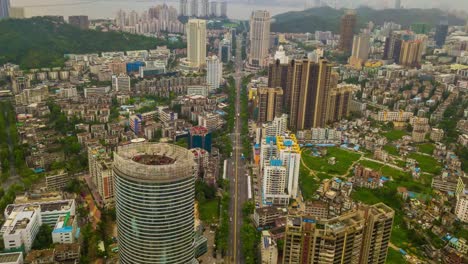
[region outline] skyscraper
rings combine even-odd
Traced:
[[[352,48],[353,42],[354,29],[356,24],[356,12],[353,10],[349,10],[342,16],[341,20],[340,31],[340,44],[339,46],[340,50],[346,53],[350,53]]]
[[[199,11],[198,0],[189,0],[191,1],[190,4],[190,16],[193,17],[198,17]]]
[[[207,70],[207,77],[206,81],[207,83],[210,87],[210,91],[212,91],[219,88],[222,77],[222,64],[218,57],[214,55],[213,56],[209,56],[206,60]]]
[[[283,90],[283,109],[285,110],[289,109],[289,102],[290,96],[289,91],[287,85],[288,76],[289,64],[284,63],[284,64],[279,61],[281,60],[276,60],[275,62],[269,65],[268,78],[268,87],[281,87]]]
[[[305,60],[297,60],[292,62],[289,67],[287,85],[286,89],[289,97],[288,112],[290,119],[290,128],[294,130],[301,130],[316,127],[322,127],[326,124],[327,102],[330,90],[331,70],[331,66],[326,60],[322,59],[317,64],[307,59]]]
[[[0,19],[9,17],[10,4],[10,0],[0,0]]]
[[[362,64],[367,60],[369,56],[370,44],[370,37],[368,33],[360,33],[359,35],[355,35],[353,39],[352,54],[349,63],[357,68],[361,68]]]
[[[283,253],[284,251],[283,264],[336,263],[383,264],[386,260],[389,242],[394,216],[394,210],[382,203],[369,206],[363,206],[352,212],[327,220],[319,220],[309,216],[291,216],[287,219]]]
[[[210,16],[216,17],[217,15],[218,17],[218,3],[215,1],[214,1],[210,3]]]
[[[420,65],[423,49],[422,41],[416,40],[412,40],[410,41],[403,41],[401,47],[399,63],[401,65],[411,67],[416,67]]]
[[[261,10],[257,10],[252,13],[250,20],[250,44],[249,65],[256,67],[263,67],[267,65],[268,52],[270,41],[270,26],[271,20],[269,12]]]
[[[394,8],[396,9],[400,9],[401,7],[401,0],[395,0],[395,4]]]
[[[442,47],[445,43],[446,38],[448,33],[448,22],[446,21],[444,21],[437,25],[435,34],[434,38],[437,46],[440,47]]]
[[[398,32],[392,32],[392,34],[388,37],[386,39],[384,50],[383,59],[387,60],[391,60],[393,59],[395,63],[399,63],[402,41],[402,35],[401,33],[397,31]]]
[[[141,264],[174,263],[191,263],[194,257],[194,212],[195,178],[197,174],[197,167],[192,153],[184,148],[169,144],[137,143],[119,147],[114,154],[113,171],[115,179],[115,187],[119,257],[120,263],[124,264],[137,263]]]
[[[209,15],[209,9],[210,5],[209,4],[209,0],[201,0],[201,6],[200,13],[200,17],[208,17]]]
[[[77,27],[83,30],[89,29],[89,21],[88,16],[82,15],[78,16],[69,16],[68,21],[69,19],[69,24]]]
[[[220,2],[220,16],[223,17],[227,17],[227,1],[224,1]]]
[[[193,67],[199,67],[205,64],[206,56],[206,21],[198,19],[190,19],[187,24],[187,55],[189,63]]]
[[[189,16],[188,9],[188,0],[180,0],[179,5],[179,16],[183,16],[185,17]]]
[[[283,90],[280,88],[274,88],[260,87],[257,92],[258,96],[258,122],[263,123],[273,121],[275,117],[280,117],[282,113],[283,94]]]
[[[329,96],[327,106],[327,122],[334,122],[339,121],[345,117],[349,116],[350,107],[350,103],[352,98],[352,94],[357,88],[356,86],[347,84],[339,84],[332,87]]]

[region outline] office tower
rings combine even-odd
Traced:
[[[180,0],[179,5],[179,16],[181,16],[185,17],[189,16],[188,9],[188,0]]]
[[[210,16],[215,17],[219,16],[218,15],[218,3],[214,1],[210,3]]]
[[[10,7],[9,14],[10,17],[13,18],[21,19],[25,18],[25,8],[23,7]]]
[[[193,67],[199,67],[205,64],[206,54],[206,21],[198,19],[190,19],[187,24],[187,55],[189,63]]]
[[[445,43],[446,38],[448,33],[448,22],[446,21],[444,21],[437,25],[435,34],[434,38],[437,46],[440,47],[442,47]]]
[[[189,0],[191,1],[190,4],[190,16],[193,17],[198,17],[199,8],[198,4],[198,0]]]
[[[456,216],[463,222],[467,223],[468,221],[468,194],[460,194],[458,195],[457,196],[457,201],[455,211]]]
[[[326,123],[327,101],[329,95],[331,74],[331,66],[326,60],[321,59],[319,63],[315,63],[309,60],[298,60],[294,61],[290,64],[288,72],[287,91],[289,97],[288,110],[290,121],[290,128],[294,130],[301,130],[316,127],[324,127]]]
[[[10,0],[0,0],[0,19],[4,18],[8,18],[10,15],[9,16],[10,4]]]
[[[77,27],[83,30],[89,29],[89,21],[88,16],[81,15],[79,16],[69,16],[69,24]]]
[[[346,53],[350,53],[352,49],[353,42],[354,30],[356,23],[356,12],[352,10],[348,10],[345,14],[341,19],[340,32],[340,42],[339,46],[340,50]]]
[[[258,96],[258,122],[263,123],[273,121],[274,118],[281,116],[282,112],[283,92],[282,88],[272,88],[260,87],[257,92]]]
[[[270,39],[270,15],[268,11],[257,10],[252,13],[250,20],[250,45],[249,64],[254,67],[263,67],[267,65],[268,52]]]
[[[401,0],[395,0],[395,7],[393,8],[397,9],[400,9],[401,7]]]
[[[206,59],[207,73],[206,82],[210,87],[210,92],[219,89],[221,80],[222,78],[222,64],[218,57],[214,55],[212,56],[211,56]]]
[[[209,15],[209,1],[207,0],[201,0],[201,6],[200,13],[200,17],[208,17]]]
[[[415,41],[403,41],[401,47],[399,63],[401,65],[409,67],[418,67],[420,64],[423,51],[423,46],[421,41],[417,40]]]
[[[392,34],[388,37],[386,39],[384,50],[383,59],[387,60],[391,60],[393,59],[395,63],[399,63],[402,41],[402,36],[400,32],[392,32]]]
[[[349,64],[353,67],[357,69],[361,69],[364,62],[366,62],[369,57],[370,39],[370,37],[368,33],[362,33],[354,36],[353,43],[353,47],[352,51],[351,56],[349,59]]]
[[[319,220],[314,217],[308,216],[291,216],[287,219],[283,255],[283,264],[336,263],[381,264],[385,263],[394,215],[394,210],[382,203],[369,206],[363,206],[352,212],[327,220]]]
[[[223,17],[227,18],[227,1],[224,1],[220,2],[220,16]]]
[[[352,93],[356,90],[356,86],[347,84],[340,84],[332,86],[328,100],[327,107],[328,111],[327,112],[327,122],[334,122],[339,121],[348,116],[350,111],[350,104],[352,96]]]
[[[156,143],[135,143],[119,147],[114,154],[113,172],[115,179],[116,208],[119,251],[119,260],[121,264],[192,263],[194,256],[194,204],[195,188],[194,183],[197,172],[197,165],[194,161],[194,156],[189,150],[170,144]]]
[[[130,92],[131,88],[131,81],[129,76],[125,74],[122,74],[118,75],[113,75],[112,78],[112,87],[114,91]]]
[[[230,39],[225,39],[227,38],[223,39],[219,45],[219,57],[223,63],[227,63],[232,60],[231,59],[232,55],[231,56],[232,47]]]

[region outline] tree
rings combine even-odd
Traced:
[[[42,224],[44,225],[41,225],[32,246],[33,249],[37,250],[46,249],[51,247],[53,243],[52,238],[52,234],[53,228],[46,224]]]

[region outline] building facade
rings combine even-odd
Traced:
[[[340,41],[339,46],[340,50],[346,53],[351,53],[353,42],[354,31],[356,23],[357,18],[356,17],[356,12],[351,10],[348,10],[343,16],[341,19],[340,30]]]
[[[187,26],[187,55],[188,61],[192,67],[199,67],[205,64],[206,56],[206,44],[207,46],[206,37],[206,21],[198,19],[189,19]]]
[[[256,67],[263,67],[267,66],[268,53],[270,42],[270,29],[271,19],[269,11],[258,10],[253,12],[250,18],[250,42],[249,65]]]
[[[273,121],[275,117],[280,117],[283,109],[282,105],[283,101],[283,90],[280,88],[272,88],[260,87],[257,92],[258,96],[258,117],[257,122],[262,123]]]

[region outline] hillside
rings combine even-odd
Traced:
[[[64,61],[63,55],[67,53],[86,53],[108,51],[132,50],[141,49],[149,49],[154,48],[159,45],[167,45],[173,47],[184,47],[183,43],[170,43],[159,39],[131,34],[116,32],[102,32],[91,30],[82,30],[51,18],[41,17],[27,19],[9,19],[0,21],[0,65],[9,62],[21,65],[24,68],[31,68],[55,66],[62,66]]]
[[[338,10],[328,7],[314,8],[302,11],[284,13],[274,17],[274,23],[272,23],[272,32],[289,32],[293,33],[304,32],[308,32],[312,33],[317,30],[338,32],[339,28],[340,18],[345,11],[344,9]],[[356,10],[358,17],[358,23],[359,27],[364,26],[369,21],[373,21],[375,24],[380,25],[387,21],[393,21],[400,24],[405,28],[409,28],[412,23],[426,23],[433,26],[439,23],[439,21],[446,18],[445,13],[438,9],[402,9],[398,10],[394,9],[376,10],[365,7],[361,7]],[[465,21],[450,15],[449,20],[449,25],[463,25]]]

